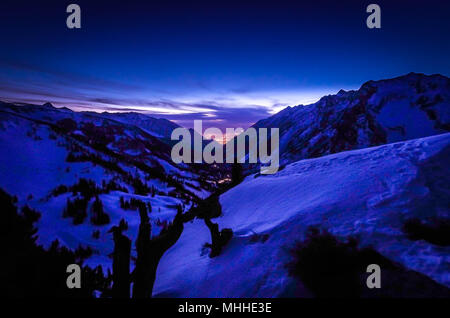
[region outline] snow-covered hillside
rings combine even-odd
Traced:
[[[230,227],[235,234],[220,256],[211,259],[202,249],[203,244],[210,241],[209,231],[200,219],[187,224],[181,238],[163,257],[159,266],[153,295],[184,297],[270,297],[299,295],[308,296],[308,292],[299,282],[288,276],[285,265],[292,260],[289,251],[296,241],[303,239],[307,227],[314,224],[342,238],[352,235],[359,236],[362,245],[371,245],[384,256],[409,268],[426,275],[441,284],[450,287],[450,247],[441,247],[422,241],[410,241],[401,230],[404,221],[412,217],[423,219],[437,216],[449,219],[450,151],[450,133],[440,135],[364,149],[338,153],[315,159],[306,159],[290,164],[275,175],[250,175],[244,181],[221,196],[223,215],[215,220],[221,228]]]
[[[173,129],[178,128],[178,125],[168,120],[160,118],[154,118],[141,113],[129,112],[117,112],[113,113],[105,112],[100,113],[96,112],[75,112],[65,107],[59,108],[54,107],[51,103],[46,103],[42,105],[27,104],[18,106],[18,105],[7,103],[0,101],[0,105],[2,110],[11,112],[35,119],[51,122],[56,124],[58,120],[70,118],[78,122],[97,122],[105,119],[111,122],[120,122],[120,123],[138,127],[147,133],[155,137],[165,140],[169,140]]]
[[[407,75],[391,79],[365,82],[358,91],[340,91],[335,95],[324,96],[315,104],[289,107],[270,117],[257,122],[253,127],[275,127],[280,129],[280,159],[282,164],[292,162],[306,158],[312,158],[348,150],[357,149],[399,141],[406,140],[444,133],[450,131],[450,79],[441,75],[427,75],[412,73]]]
[[[150,216],[152,221],[153,234],[157,234],[166,224],[171,222],[179,206],[189,209],[193,201],[208,196],[214,188],[215,176],[185,165],[174,165],[170,157],[170,146],[134,125],[89,114],[54,108],[50,104],[21,106],[2,104],[0,110],[0,187],[11,195],[17,196],[19,206],[27,205],[42,213],[37,225],[38,243],[47,247],[57,238],[63,245],[74,249],[81,245],[94,249],[94,254],[85,263],[92,266],[103,265],[104,269],[109,268],[112,260],[107,257],[113,250],[112,235],[107,231],[114,225],[118,225],[122,218],[128,222],[127,236],[134,239],[139,225],[139,214],[136,208],[124,209],[120,203],[121,198],[126,201],[139,200],[151,206]],[[76,224],[73,217],[64,217],[64,212],[70,201],[82,200],[85,204],[86,215],[80,224]],[[108,215],[109,221],[105,224],[92,224],[93,203],[96,197],[102,202],[104,212]]]
[[[438,246],[423,240],[411,241],[402,229],[406,221],[413,219],[428,220],[432,218],[450,219],[450,132],[450,79],[439,75],[409,74],[395,79],[367,82],[357,91],[341,91],[336,95],[324,97],[314,105],[290,107],[271,117],[257,123],[254,127],[280,127],[280,172],[273,175],[250,174],[243,182],[221,195],[222,216],[212,219],[222,228],[231,228],[235,234],[218,257],[210,258],[205,243],[211,242],[211,234],[203,219],[196,218],[185,224],[181,237],[163,256],[158,268],[153,292],[154,296],[199,297],[255,297],[310,296],[310,291],[287,273],[286,265],[292,261],[290,250],[296,242],[304,239],[306,230],[311,225],[326,229],[343,240],[350,236],[358,236],[363,246],[371,245],[381,254],[411,270],[424,274],[444,286],[450,287],[450,246]],[[56,238],[64,245],[74,249],[81,245],[91,247],[95,253],[84,262],[90,266],[102,265],[104,269],[111,268],[112,234],[107,231],[123,219],[129,224],[125,234],[135,242],[139,224],[138,207],[144,206],[150,213],[153,234],[157,234],[172,220],[178,209],[186,211],[217,190],[221,181],[229,179],[229,167],[217,165],[200,165],[174,164],[170,157],[169,131],[177,126],[173,123],[134,113],[119,114],[76,112],[66,108],[55,108],[49,103],[42,105],[17,105],[0,102],[0,188],[17,197],[19,208],[27,205],[42,213],[36,224],[39,244],[49,246]]]

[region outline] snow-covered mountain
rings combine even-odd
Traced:
[[[326,229],[341,240],[356,235],[363,246],[371,246],[382,255],[410,270],[419,273],[434,285],[450,287],[450,247],[425,240],[412,240],[403,229],[408,220],[449,220],[450,171],[448,164],[450,157],[450,79],[439,75],[410,74],[393,79],[367,82],[357,91],[341,91],[336,95],[326,96],[316,103],[308,106],[289,107],[274,116],[258,122],[255,127],[280,127],[280,155],[283,168],[274,175],[251,174],[237,186],[220,195],[222,215],[213,219],[221,229],[230,228],[234,234],[219,256],[210,259],[205,243],[211,242],[211,233],[203,220],[196,218],[185,224],[180,239],[164,254],[158,268],[153,294],[157,296],[196,297],[252,297],[311,296],[311,292],[299,280],[288,275],[287,264],[292,261],[291,247],[303,238],[309,225]],[[133,113],[115,114],[72,111],[66,108],[55,108],[49,103],[42,105],[17,105],[0,102],[0,188],[17,197],[19,208],[28,205],[43,214],[37,223],[38,243],[48,247],[56,238],[64,245],[74,249],[81,245],[90,247],[95,251],[84,264],[111,269],[112,235],[107,231],[123,219],[129,224],[124,234],[135,242],[139,225],[139,214],[133,202],[143,203],[149,209],[153,235],[158,233],[172,220],[180,207],[185,211],[217,190],[218,184],[228,176],[227,169],[219,166],[174,164],[170,157],[170,133],[177,125],[167,121]],[[99,201],[101,202],[102,221],[94,221]]]
[[[46,103],[42,105],[26,104],[22,105],[18,105],[2,102],[0,100],[0,105],[2,110],[24,115],[30,118],[43,120],[55,123],[59,120],[67,118],[70,118],[78,122],[85,121],[95,121],[99,119],[106,119],[112,122],[118,122],[132,126],[138,127],[147,133],[162,140],[168,139],[169,141],[173,129],[180,127],[176,124],[168,120],[161,118],[155,118],[144,114],[133,112],[117,112],[113,113],[105,112],[100,113],[87,111],[83,112],[75,112],[66,107],[58,108],[54,107],[51,103]]]
[[[421,273],[450,288],[450,247],[431,244],[423,240],[411,241],[401,229],[406,220],[414,217],[424,220],[435,217],[449,218],[450,151],[450,133],[364,149],[343,152],[314,159],[307,159],[292,163],[276,174],[263,176],[250,175],[242,183],[220,196],[223,215],[215,220],[222,228],[231,228],[234,232],[234,237],[219,256],[211,259],[202,250],[203,243],[210,241],[210,234],[201,219],[186,225],[181,238],[163,257],[158,270],[154,294],[162,296],[187,297],[254,297],[311,296],[301,282],[289,276],[286,265],[293,260],[290,251],[297,241],[303,240],[307,226],[312,225],[327,229],[340,238],[357,235],[362,245],[369,245],[386,257],[410,269]]]
[[[17,105],[2,103],[0,107],[0,148],[2,152],[0,159],[0,188],[17,197],[19,206],[27,205],[43,213],[38,224],[38,243],[48,247],[56,238],[64,245],[74,249],[80,245],[94,249],[94,255],[87,261],[88,265],[103,265],[105,269],[110,267],[112,261],[108,257],[113,248],[112,237],[108,230],[123,218],[128,222],[127,236],[136,238],[140,218],[136,208],[124,208],[120,201],[140,200],[151,207],[151,216],[154,233],[158,233],[175,215],[179,204],[186,210],[196,201],[207,196],[215,189],[216,175],[210,173],[208,166],[175,165],[170,158],[170,146],[154,135],[131,123],[115,119],[114,114],[106,115],[72,111],[64,108],[55,108],[51,104],[37,105]],[[93,214],[93,204],[97,196],[109,220],[103,224],[94,224],[90,219]],[[85,213],[80,222],[64,215],[69,208],[70,203],[78,202],[82,206],[79,210]]]
[[[427,75],[411,73],[407,75],[391,79],[365,82],[357,91],[340,91],[335,95],[325,96],[314,104],[289,107],[270,117],[257,122],[253,127],[275,127],[280,129],[280,159],[282,164],[305,158],[312,158],[347,150],[363,148],[398,141],[434,135],[450,131],[450,79],[441,75]]]
[[[166,119],[160,118],[154,118],[144,114],[133,112],[114,113],[102,112],[99,116],[110,119],[137,126],[156,137],[164,139],[170,140],[172,131],[180,126]],[[94,115],[99,115],[96,113],[91,113]]]

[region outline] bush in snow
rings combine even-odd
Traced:
[[[97,185],[95,181],[90,179],[80,178],[76,184],[74,184],[71,188],[72,193],[73,191],[73,195],[81,194],[85,198],[89,199],[101,193],[102,191]]]
[[[443,246],[450,246],[450,220],[440,219],[436,219],[430,220],[426,223],[416,218],[413,218],[406,221],[403,226],[403,230],[407,235],[409,239],[414,240],[424,240],[432,244]]]
[[[82,153],[69,152],[66,158],[66,162],[91,162],[95,165],[98,165],[110,171],[116,172],[124,176],[126,173],[120,166],[116,159],[107,160],[103,159],[100,155],[87,152],[83,152],[82,150],[77,150]]]
[[[233,231],[229,228],[226,228],[219,231],[219,226],[217,223],[213,223],[209,218],[204,218],[205,223],[210,230],[211,238],[211,244],[207,243],[204,246],[211,248],[210,257],[212,258],[220,255],[222,249],[231,239],[233,235]]]
[[[444,286],[438,284],[424,275],[405,268],[398,264],[394,263],[371,248],[358,248],[358,241],[354,238],[349,238],[345,241],[340,241],[326,231],[321,231],[315,228],[309,228],[305,240],[296,244],[291,252],[294,259],[292,263],[288,264],[289,273],[293,276],[299,278],[306,287],[318,297],[335,298],[382,297],[450,297],[450,290]],[[369,275],[366,271],[369,264],[378,264],[381,269],[381,288],[368,289],[366,282]]]
[[[126,178],[127,183],[131,184],[131,185],[134,189],[134,193],[140,195],[146,195],[150,193],[151,191],[150,187],[144,182],[137,176],[132,176],[130,173]]]
[[[69,190],[70,189],[66,186],[62,184],[61,184],[51,191],[50,195],[55,197],[68,192]]]
[[[115,180],[115,178],[108,181],[102,180],[102,186],[98,187],[95,181],[90,179],[80,178],[77,183],[71,186],[67,186],[62,184],[53,189],[50,193],[50,196],[56,197],[67,192],[71,192],[75,195],[80,194],[85,197],[89,199],[99,194],[104,193],[109,193],[112,191],[120,191],[128,193],[128,190]]]
[[[99,239],[100,235],[100,231],[98,230],[94,230],[92,233],[92,237],[95,239]]]
[[[127,201],[122,195],[120,198],[120,207],[125,210],[133,210],[138,211],[140,207],[142,207],[146,208],[149,213],[152,211],[152,207],[150,202],[145,202],[141,200],[135,198],[131,198]]]
[[[108,193],[111,191],[119,191],[123,192],[128,193],[128,189],[122,185],[114,179],[111,179],[111,180],[107,182],[104,180],[102,180],[102,192],[104,193]]]
[[[63,212],[63,217],[72,217],[73,219],[73,224],[75,225],[82,224],[87,215],[87,209],[88,199],[84,198],[76,198],[72,200],[68,197],[66,207]]]
[[[100,200],[98,196],[96,196],[92,206],[92,215],[90,219],[92,224],[95,225],[104,225],[109,223],[110,219],[109,215],[104,212],[102,201]]]
[[[199,218],[212,218],[219,217],[222,213],[222,209],[221,205],[219,201],[219,196],[216,194],[214,194],[199,202],[194,206],[190,209],[189,214],[190,214]]]
[[[77,123],[73,119],[67,118],[63,118],[65,119],[58,120],[56,124],[59,129],[64,133],[68,133],[72,132],[77,129]]]

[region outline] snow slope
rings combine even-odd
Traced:
[[[352,235],[359,236],[362,245],[371,245],[383,255],[409,268],[424,274],[450,288],[450,247],[439,247],[423,241],[411,241],[401,232],[402,222],[411,217],[427,218],[432,216],[449,217],[450,195],[450,169],[448,165],[450,157],[450,133],[440,135],[364,149],[338,153],[315,159],[307,159],[292,163],[276,174],[263,176],[250,175],[243,182],[219,197],[224,215],[214,220],[222,227],[233,228],[235,235],[219,257],[210,259],[202,249],[203,244],[210,241],[209,233],[203,222],[198,220],[186,225],[181,238],[163,257],[158,269],[154,292],[155,296],[196,297],[273,297],[290,295],[308,296],[308,292],[299,283],[288,276],[284,265],[291,260],[288,252],[295,242],[303,238],[308,225],[317,225],[342,238]],[[255,233],[269,235],[266,241],[256,239]]]
[[[112,234],[107,232],[123,218],[128,222],[128,229],[125,234],[134,240],[137,235],[139,224],[139,213],[134,210],[125,210],[120,207],[120,197],[130,200],[132,198],[151,203],[152,209],[150,216],[152,224],[152,234],[156,236],[165,224],[171,222],[176,213],[177,205],[182,204],[187,210],[192,202],[171,184],[157,175],[142,169],[155,163],[161,165],[161,172],[174,177],[180,185],[193,184],[198,189],[191,189],[192,193],[207,197],[209,193],[199,180],[200,176],[188,166],[177,166],[168,161],[170,157],[159,146],[169,147],[154,139],[147,139],[138,128],[118,123],[111,128],[120,129],[108,131],[113,141],[107,145],[113,154],[90,147],[90,143],[77,140],[74,135],[87,135],[82,131],[71,133],[55,129],[51,122],[66,118],[66,113],[71,114],[69,118],[76,119],[79,126],[83,127],[80,123],[87,119],[77,113],[54,108],[50,105],[44,106],[29,105],[24,107],[7,104],[4,109],[0,109],[0,187],[10,194],[18,197],[19,206],[28,205],[41,213],[41,217],[36,225],[38,229],[37,243],[47,247],[56,239],[65,246],[74,249],[81,245],[91,247],[95,253],[85,263],[92,266],[102,265],[104,270],[111,267],[112,260],[108,256],[113,250]],[[70,188],[82,178],[92,180],[99,187],[113,179],[129,192],[114,190],[99,195],[106,213],[110,218],[109,225],[93,225],[89,220],[93,199],[89,201],[87,210],[88,215],[82,224],[74,225],[71,218],[63,218],[63,211],[66,206],[68,198],[72,199],[76,196],[70,191],[53,195],[53,190],[62,185]],[[135,192],[132,181],[128,180],[124,174],[90,159],[78,161],[68,161],[67,157],[72,151],[85,154],[94,154],[108,162],[115,162],[114,154],[121,154],[123,160],[117,164],[124,171],[129,173],[149,187],[153,187],[158,191],[153,195],[140,195]],[[137,157],[133,154],[126,154],[133,144],[139,146],[144,154]],[[112,123],[98,119],[97,127],[108,129]],[[99,238],[94,238],[92,233],[99,230]],[[138,141],[143,140],[144,148]],[[138,168],[136,162],[141,163]]]
[[[42,198],[59,184],[73,184],[77,178],[88,177],[100,183],[102,179],[109,180],[111,175],[100,167],[87,162],[74,163],[70,164],[65,161],[69,151],[62,144],[64,138],[58,137],[50,138],[52,131],[46,126],[36,125],[25,119],[6,114],[0,114],[0,146],[3,153],[0,157],[0,186],[9,193],[23,198],[31,194],[35,197]]]
[[[441,75],[428,75],[411,73],[397,78],[375,81],[370,81],[363,84],[360,89],[348,91],[341,90],[336,94],[322,97],[318,102],[310,105],[300,105],[293,107],[288,107],[271,117],[258,121],[253,127],[279,128],[280,134],[280,162],[284,164],[307,158],[313,158],[338,152],[369,147],[399,141],[418,138],[450,132],[450,79]]]

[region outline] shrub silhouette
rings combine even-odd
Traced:
[[[151,203],[149,202],[145,202],[139,199],[133,198],[128,199],[130,200],[126,200],[122,195],[120,198],[120,207],[125,210],[133,210],[137,211],[142,207],[146,207],[149,213],[151,213],[152,209]]]
[[[72,200],[69,197],[67,200],[66,207],[63,211],[63,217],[69,217],[73,218],[73,224],[75,225],[82,224],[87,216],[87,208],[88,200],[84,198],[76,198]]]
[[[450,297],[450,290],[444,286],[439,284],[422,274],[406,269],[399,264],[394,263],[371,248],[358,248],[358,241],[354,238],[348,238],[346,242],[342,242],[326,231],[315,228],[309,228],[305,240],[296,244],[295,248],[291,251],[294,259],[287,267],[291,275],[300,279],[303,284],[317,297],[350,298],[365,297]],[[366,287],[366,280],[369,274],[365,272],[369,264],[378,264],[381,269],[381,289],[370,289]]]
[[[219,217],[222,213],[222,209],[221,205],[219,201],[219,195],[213,194],[207,198],[199,202],[194,206],[190,209],[189,213],[192,217],[196,217],[204,219],[208,218],[212,218]]]
[[[93,225],[104,225],[109,223],[110,219],[109,215],[104,212],[102,201],[100,200],[98,196],[96,196],[92,206],[92,215],[90,220]]]
[[[117,182],[116,178],[114,178],[107,182],[104,180],[102,180],[102,192],[104,193],[108,193],[112,191],[119,191],[123,192],[128,193],[128,189],[126,187],[122,186]]]
[[[210,247],[211,251],[209,256],[212,258],[220,255],[222,249],[231,239],[233,235],[233,231],[229,228],[226,228],[219,231],[219,226],[217,223],[213,223],[209,218],[204,218],[205,223],[210,230],[211,238],[211,244],[206,243],[204,247]]]
[[[77,123],[73,119],[67,118],[63,118],[65,119],[58,120],[56,124],[64,133],[69,133],[77,129]]]
[[[357,243],[353,240],[346,243],[338,242],[336,238],[327,232],[318,230],[314,228],[310,228],[307,233],[305,241],[298,243],[292,252],[295,259],[294,263],[290,266],[290,273],[295,276],[298,276],[305,285],[309,289],[318,297],[335,297],[339,295],[346,297],[355,297],[359,295],[360,289],[358,275],[358,262],[355,253]]]
[[[403,230],[407,235],[410,240],[424,240],[432,244],[443,246],[450,246],[450,221],[442,219],[435,219],[431,220],[427,223],[423,222],[417,218],[413,218],[406,221],[403,226]]]
[[[100,235],[100,231],[98,230],[94,230],[92,233],[92,237],[95,239],[99,239]]]
[[[87,199],[89,199],[101,193],[102,192],[101,188],[98,187],[95,181],[90,179],[80,178],[77,183],[72,186],[71,189],[74,195],[80,194],[82,196]]]

